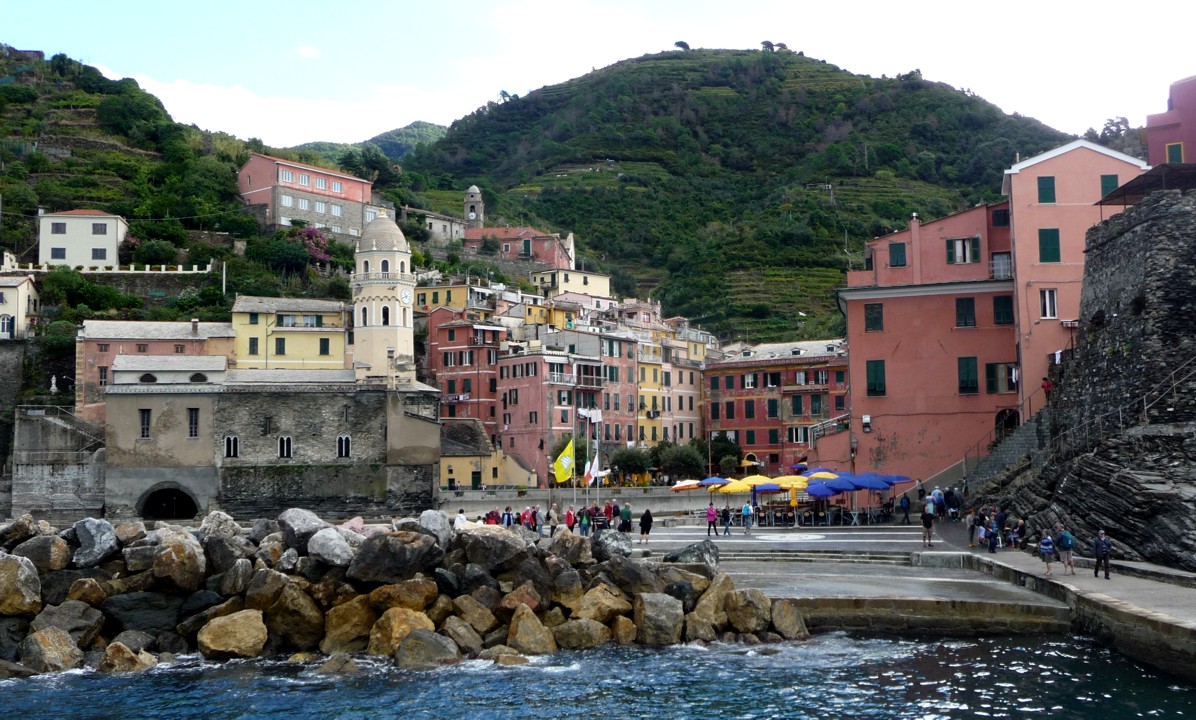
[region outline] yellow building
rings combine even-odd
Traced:
[[[558,329],[573,329],[581,308],[577,303],[548,301],[544,303],[527,303],[523,305],[524,315],[523,320],[526,325],[546,325]]]
[[[654,446],[662,439],[661,418],[663,413],[662,380],[663,374],[661,345],[641,342],[637,361],[638,427],[639,427],[637,440],[640,445],[647,447]]]
[[[238,296],[232,308],[232,326],[235,336],[234,349],[237,369],[342,369],[350,367],[346,351],[349,306],[342,302],[299,298],[279,298]]]
[[[603,297],[610,297],[610,276],[601,274],[567,269],[555,269],[530,273],[530,281],[547,296],[551,297],[558,294],[570,292]]]

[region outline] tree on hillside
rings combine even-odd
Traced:
[[[761,41],[762,50],[766,52],[771,52],[775,50],[775,45],[771,42],[767,40]]]
[[[684,41],[677,41],[673,45],[683,51],[690,51],[690,46]]]
[[[788,50],[787,44],[783,43],[777,43],[773,46],[775,50],[780,51]]]

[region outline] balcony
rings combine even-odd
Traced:
[[[548,382],[551,384],[562,384],[572,386],[576,385],[576,380],[575,376],[569,373],[548,373]]]
[[[604,387],[604,378],[597,376],[581,376],[577,378],[577,386],[583,388],[600,388]]]
[[[368,273],[355,273],[351,275],[351,285],[356,286],[369,283],[404,282],[404,283],[416,284],[416,276],[409,273],[385,272],[372,272]]]

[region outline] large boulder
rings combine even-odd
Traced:
[[[10,555],[0,555],[0,616],[14,616],[31,617],[37,614],[42,606],[42,588],[37,569],[33,562],[28,558]]]
[[[205,538],[218,536],[231,538],[240,536],[242,529],[238,523],[229,515],[221,511],[213,511],[204,518],[199,528],[200,532]]]
[[[60,604],[67,599],[70,589],[74,582],[82,578],[95,578],[107,590],[107,585],[112,575],[101,568],[95,568],[79,569],[69,568],[64,570],[44,573],[40,579],[42,601],[44,605]],[[0,594],[3,593],[4,583],[0,583]]]
[[[424,534],[401,531],[367,538],[350,564],[347,573],[348,578],[362,582],[393,583],[409,578],[418,571],[434,566],[443,556],[443,550],[438,547],[434,538]]]
[[[3,659],[0,659],[0,680],[23,678],[31,677],[36,675],[37,671],[15,662]]]
[[[327,527],[316,532],[307,543],[307,554],[331,566],[340,567],[348,567],[353,558],[354,553],[349,543],[337,528]]]
[[[771,623],[771,614],[772,602],[761,590],[754,588],[738,591],[727,595],[725,602],[725,608],[729,622],[734,629],[741,633],[750,633],[754,634],[768,629]]]
[[[101,673],[136,673],[145,671],[157,665],[157,660],[154,656],[143,650],[135,651],[119,642],[113,642],[106,647],[103,658],[96,669]]]
[[[329,609],[325,615],[324,636],[320,644],[320,651],[329,655],[337,653],[358,653],[366,650],[371,630],[377,620],[377,615],[372,607],[368,596],[363,595]]]
[[[662,560],[667,563],[700,564],[704,564],[716,569],[719,567],[719,551],[717,545],[707,538],[701,542],[688,545],[683,548],[667,553]]]
[[[206,560],[203,547],[195,537],[189,533],[181,530],[161,531],[160,540],[155,553],[152,571],[155,578],[168,581],[180,590],[193,591],[202,586],[207,568]]]
[[[119,595],[110,596],[100,605],[100,609],[115,626],[116,630],[140,630],[153,634],[165,631],[173,631],[178,623],[179,611],[185,600],[184,597],[156,592],[135,592]]]
[[[473,596],[463,595],[452,600],[455,614],[467,623],[480,634],[488,633],[498,625],[498,620],[491,610],[477,601]]]
[[[682,602],[684,611],[688,614],[692,612],[695,608],[700,595],[695,589],[693,584],[687,580],[677,580],[665,586],[664,592],[676,598]]]
[[[255,573],[245,593],[245,601],[246,607],[252,609],[265,610],[275,603],[283,590],[291,582],[287,576],[274,570],[262,569]]]
[[[114,527],[114,532],[118,540],[123,547],[145,538],[147,534],[146,528],[143,522],[136,521],[118,523]]]
[[[429,629],[415,629],[404,638],[394,653],[395,664],[400,668],[413,669],[432,667],[457,663],[461,660],[461,653],[456,643],[450,638],[440,635]]]
[[[810,634],[804,622],[804,618],[798,604],[795,600],[786,598],[774,600],[771,607],[771,616],[773,629],[783,638],[787,640],[809,640]]]
[[[521,606],[527,606],[534,614],[540,611],[543,600],[531,581],[527,581],[506,594],[500,602],[498,610],[500,616],[509,617]]]
[[[467,563],[464,568],[460,583],[461,592],[465,594],[472,594],[481,587],[490,588],[497,591],[499,587],[499,583],[484,566],[476,563]]]
[[[0,617],[0,661],[15,662],[19,656],[18,652],[21,641],[29,634],[29,621],[23,618],[15,617]]]
[[[240,558],[225,572],[221,575],[215,590],[222,596],[227,597],[244,593],[248,588],[254,574],[252,563],[246,558]]]
[[[425,610],[438,596],[438,588],[435,582],[426,578],[414,578],[397,583],[393,583],[376,588],[369,593],[369,600],[375,611],[381,613],[393,607],[405,607],[409,609],[421,611]]]
[[[631,596],[643,593],[658,593],[664,591],[664,584],[657,575],[654,567],[646,563],[616,555],[612,557],[601,566],[601,570],[624,592]]]
[[[288,584],[274,604],[264,612],[264,621],[272,638],[280,640],[284,647],[300,650],[309,650],[317,648],[324,635],[325,618],[323,613],[309,595],[294,584]]]
[[[574,534],[567,527],[558,530],[557,534],[552,537],[548,545],[549,552],[563,559],[573,566],[587,565],[594,561],[591,549],[591,544],[587,539]]]
[[[175,628],[179,636],[186,637],[192,637],[209,622],[215,618],[228,616],[246,609],[244,598],[235,596],[222,603],[203,610],[192,615],[186,616]],[[159,632],[158,637],[163,636]]]
[[[632,551],[631,535],[613,530],[598,530],[594,535],[590,545],[593,558],[599,562],[604,562],[614,557],[629,557]]]
[[[10,551],[18,545],[39,534],[38,525],[31,515],[25,514],[10,524],[0,526],[0,548]]]
[[[153,561],[158,549],[156,545],[143,544],[131,547],[126,547],[122,549],[122,554],[127,571],[131,573],[138,573],[151,570],[153,566]]]
[[[107,521],[102,519],[86,518],[75,523],[72,527],[80,547],[75,551],[73,560],[76,567],[83,568],[94,567],[120,552],[120,544],[117,538],[113,526]]]
[[[551,630],[543,625],[531,609],[524,605],[515,611],[508,628],[506,644],[525,655],[532,655],[553,654],[559,649]]]
[[[696,621],[709,625],[717,631],[725,627],[727,620],[725,606],[727,596],[734,592],[734,583],[730,576],[724,573],[719,573],[712,580],[709,586],[699,599],[692,613]]]
[[[483,640],[480,634],[466,621],[456,616],[448,616],[442,626],[442,632],[454,641],[463,653],[470,656],[475,656],[482,650]]]
[[[638,629],[637,639],[640,644],[650,646],[665,646],[680,643],[684,622],[684,614],[681,601],[664,593],[645,593],[636,596],[634,604],[634,621]]]
[[[624,616],[617,616],[610,625],[613,637],[617,644],[626,646],[634,643],[638,635],[638,629],[631,618]]]
[[[576,611],[580,607],[585,591],[579,571],[571,569],[555,575],[551,595],[552,601],[572,611]]]
[[[66,631],[56,627],[49,627],[31,634],[21,643],[20,650],[21,663],[38,672],[56,672],[76,668],[83,664],[84,654]]]
[[[598,584],[585,593],[578,608],[573,612],[572,617],[578,619],[591,619],[603,624],[609,624],[615,617],[628,614],[633,610],[633,605],[615,589],[605,584]]]
[[[297,508],[292,508],[285,511],[278,516],[277,520],[283,534],[284,541],[287,547],[299,550],[305,550],[310,539],[317,531],[331,526],[310,511]]]
[[[422,529],[435,537],[440,547],[446,549],[453,537],[454,533],[450,519],[444,511],[428,509],[422,512],[418,520],[419,525]]]
[[[13,549],[11,554],[20,557],[25,557],[32,561],[39,573],[61,570],[67,567],[72,559],[68,543],[63,539],[57,536],[37,536],[24,541]]]
[[[465,551],[468,562],[478,565],[491,573],[501,566],[527,551],[527,542],[515,533],[497,525],[481,525],[466,529],[457,534],[455,543]]]
[[[121,633],[111,640],[114,643],[120,643],[130,650],[134,653],[138,653],[144,650],[150,650],[156,643],[156,637],[142,631],[132,630],[121,632]]]
[[[33,631],[39,631],[51,627],[56,627],[67,632],[80,648],[85,648],[90,646],[102,629],[105,619],[101,612],[80,601],[68,600],[60,605],[47,607],[35,617],[30,626]]]
[[[102,585],[94,578],[85,577],[77,580],[73,583],[68,591],[66,599],[80,601],[97,608],[108,596]]]
[[[588,649],[609,642],[612,638],[612,632],[607,626],[594,620],[584,619],[573,619],[553,628],[554,638],[559,646],[568,649]]]
[[[260,655],[269,636],[260,611],[256,610],[243,610],[226,616],[214,618],[202,627],[198,634],[198,647],[204,657],[211,660],[224,660],[236,658],[248,658]]]
[[[398,607],[386,610],[371,629],[367,652],[371,655],[392,655],[406,636],[416,629],[435,630],[434,624],[424,613],[406,608]]]
[[[203,538],[202,545],[211,571],[215,573],[224,573],[239,559],[250,557],[256,550],[249,541],[238,535],[229,536],[225,535],[210,535]]]

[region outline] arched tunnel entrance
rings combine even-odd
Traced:
[[[192,519],[198,514],[199,510],[194,500],[184,491],[173,488],[163,488],[151,492],[144,500],[139,514],[145,520],[171,520]]]

